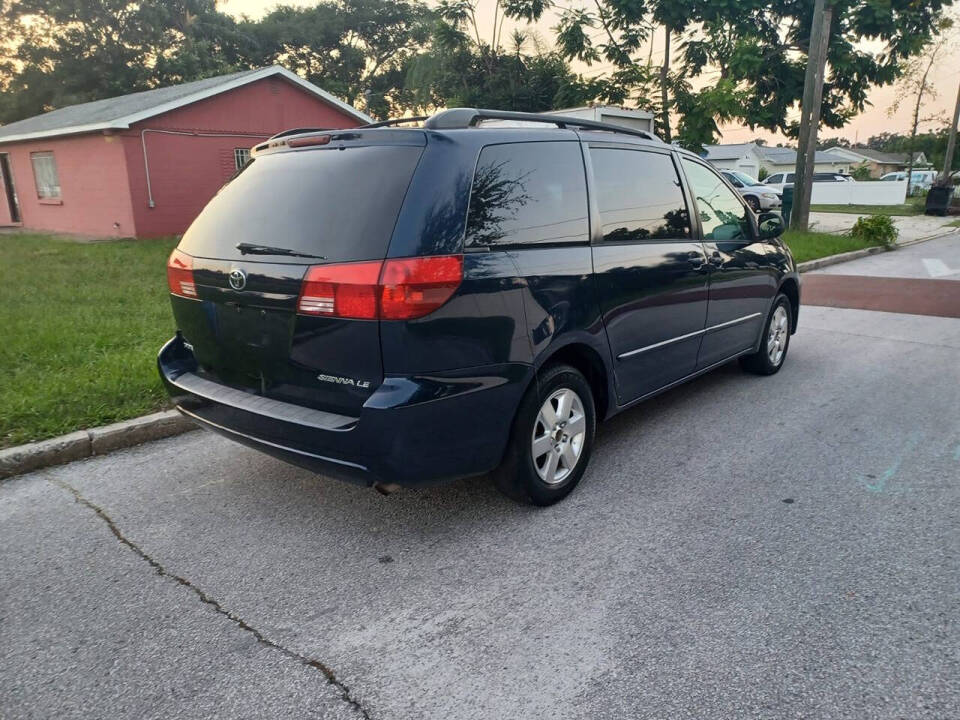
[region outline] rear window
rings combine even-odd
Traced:
[[[471,193],[465,248],[580,242],[588,242],[588,215],[584,168],[579,142],[536,142],[487,146],[480,154]]]
[[[340,149],[282,152],[255,158],[210,202],[183,237],[179,248],[192,256],[217,258],[245,258],[250,261],[317,262],[308,258],[253,255],[242,256],[235,246],[239,243],[267,245],[323,257],[329,261],[379,259],[384,257],[405,193],[422,151],[422,147],[402,146],[365,146]]]

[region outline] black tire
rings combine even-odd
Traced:
[[[760,213],[760,205],[757,197],[749,196],[744,199],[750,208],[754,213]]]
[[[779,294],[775,299],[764,325],[760,341],[760,347],[757,352],[740,358],[740,364],[743,369],[749,372],[760,375],[771,375],[777,373],[783,365],[787,356],[792,328],[792,316],[790,300],[783,294]],[[779,344],[779,353],[773,353],[779,357],[772,356],[771,339],[774,334],[771,326],[776,322],[779,326],[781,316],[778,312],[778,308],[782,308],[785,313],[785,328],[781,327],[777,337]]]
[[[568,365],[556,364],[543,368],[524,396],[514,419],[509,442],[502,464],[494,473],[494,478],[499,489],[509,497],[519,502],[543,506],[551,505],[565,498],[578,484],[588,464],[594,443],[596,422],[593,392],[585,377],[576,369]],[[569,438],[558,424],[559,437],[555,440],[540,418],[541,410],[548,401],[560,400],[553,396],[564,391],[573,391],[576,400],[565,394],[575,407],[577,399],[583,416],[583,430],[579,445],[574,444],[580,433]],[[555,459],[553,478],[563,473],[567,458],[580,449],[572,468],[562,478],[551,483],[546,482],[542,474],[550,473],[548,464],[554,449],[537,458],[533,458],[535,433],[539,433],[541,445],[544,441],[560,448]],[[581,427],[579,410],[571,411],[569,422]]]

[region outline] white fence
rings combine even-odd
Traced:
[[[905,203],[907,191],[907,181],[898,181],[831,182],[816,182],[812,184],[812,204],[833,204],[880,205],[896,205]]]

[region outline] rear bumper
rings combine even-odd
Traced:
[[[499,464],[507,442],[511,421],[533,369],[528,365],[513,363],[411,377],[388,377],[366,402],[358,418],[337,415],[265,398],[205,380],[194,374],[197,362],[179,334],[163,346],[158,357],[159,373],[178,410],[205,428],[296,465],[356,483],[370,485],[377,482],[416,486],[490,471]]]

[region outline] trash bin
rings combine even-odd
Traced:
[[[785,186],[782,195],[782,202],[781,213],[783,220],[783,224],[785,228],[789,228],[794,196],[794,186]]]
[[[953,191],[953,186],[935,186],[930,188],[926,198],[925,215],[934,215],[945,216],[949,208]]]

